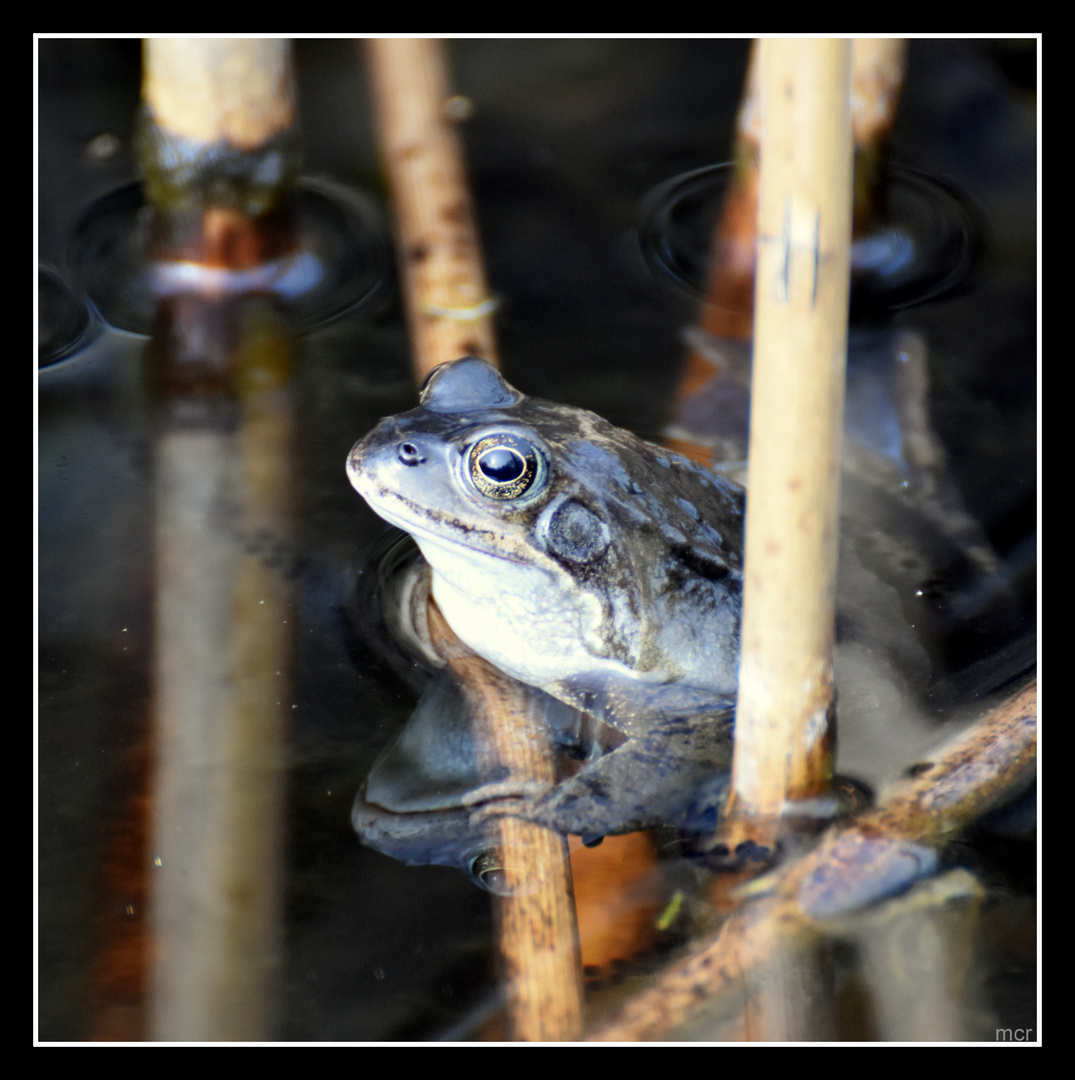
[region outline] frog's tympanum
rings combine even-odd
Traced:
[[[416,409],[385,419],[352,449],[347,465],[351,483],[381,517],[412,536],[425,560],[414,557],[395,588],[411,598],[427,587],[455,633],[469,648],[540,696],[552,740],[574,763],[549,790],[506,792],[481,774],[457,693],[441,679],[432,682],[406,729],[378,762],[355,803],[354,822],[365,842],[406,861],[464,864],[483,844],[482,816],[508,812],[586,838],[658,824],[703,829],[714,824],[726,788],[739,647],[744,491],[736,482],[612,425],[591,412],[523,396],[483,360],[468,357],[439,367],[428,377]],[[903,677],[928,668],[925,652],[902,611],[925,573],[902,542],[897,563],[909,581],[881,580],[858,556],[876,547],[877,528],[859,529],[871,543],[841,546],[835,667],[842,711],[882,727],[903,707],[891,670]],[[873,486],[904,492],[908,486],[901,462],[892,482]]]
[[[577,709],[619,734],[620,745],[595,755],[580,770],[544,794],[511,799],[510,811],[565,832],[597,835],[660,823],[678,823],[693,812],[699,783],[726,772],[730,762],[730,718],[736,687],[741,589],[743,489],[675,454],[651,445],[586,411],[526,397],[510,387],[488,363],[472,357],[436,368],[422,390],[419,408],[385,420],[353,448],[347,465],[351,482],[378,514],[413,537],[432,571],[431,593],[455,633],[471,649],[514,678],[551,696],[552,729],[575,728]]]

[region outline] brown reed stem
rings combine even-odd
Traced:
[[[415,377],[419,382],[438,364],[472,354],[497,363],[489,296],[460,143],[451,118],[449,81],[441,42],[420,39],[374,39],[367,43],[382,152],[391,183],[398,250],[410,323]],[[566,840],[531,822],[507,817],[498,820],[499,841],[511,894],[497,898],[500,952],[508,991],[508,1026],[513,1038],[522,1041],[570,1040],[577,1037],[581,1022],[581,972]],[[452,648],[453,661],[471,703],[478,741],[514,779],[551,782],[551,764],[545,731],[530,716],[526,699],[501,674],[460,645]]]
[[[750,481],[745,548],[744,603],[731,814],[770,818],[780,815],[787,801],[821,794],[831,778],[832,669],[838,490],[846,347],[851,223],[852,149],[848,102],[850,46],[846,40],[765,40],[759,48],[765,115],[760,193],[750,449]]]

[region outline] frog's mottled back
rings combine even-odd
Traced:
[[[743,497],[741,489],[680,456],[642,440],[587,411],[527,397],[510,387],[487,362],[470,357],[437,368],[425,383],[418,408],[384,420],[352,449],[348,462],[350,481],[379,515],[413,535],[432,568],[434,596],[456,633],[474,650],[514,677],[576,703],[598,690],[637,701],[643,713],[710,708],[735,693],[740,610]],[[647,725],[625,712],[617,726],[633,734]]]

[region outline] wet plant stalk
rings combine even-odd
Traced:
[[[581,1027],[581,967],[572,892],[572,878],[566,840],[551,831],[518,818],[504,817],[497,820],[501,884],[507,895],[497,898],[496,919],[509,1006],[511,1036],[522,1041],[550,1041],[576,1037]],[[528,691],[473,652],[455,636],[432,599],[428,611],[432,643],[459,680],[467,699],[469,712],[480,736],[479,751],[484,772],[503,774],[505,782],[539,782],[550,785],[555,781],[542,708]]]
[[[150,38],[145,41],[144,101],[159,123],[174,134],[206,145],[223,141],[241,150],[254,151],[292,125],[294,118],[289,40],[285,39],[246,39]]]
[[[780,816],[787,801],[821,795],[831,777],[832,664],[839,468],[845,371],[851,225],[852,146],[848,102],[850,44],[845,40],[799,40],[763,40],[759,55],[765,114],[760,192],[744,599],[732,801],[735,814],[762,817]]]
[[[452,97],[441,42],[425,39],[371,39],[366,46],[374,95],[379,143],[391,188],[398,260],[403,279],[417,380],[421,381],[435,365],[471,354],[498,364],[492,317],[494,305],[489,292],[455,116],[470,107],[464,98]]]
[[[762,96],[758,66],[759,41],[753,43],[736,128],[732,157],[734,165],[710,247],[710,270],[698,325],[705,334],[717,339],[747,340],[751,339],[755,277],[760,145],[762,136]],[[896,113],[904,72],[906,44],[903,39],[854,38],[851,44],[850,114],[855,151],[854,223],[853,234],[856,238],[868,229],[876,212],[881,168]],[[693,347],[688,353],[686,366],[678,392],[681,400],[688,397],[715,376],[714,360]],[[689,457],[708,462],[710,457],[701,446],[688,450]]]
[[[366,43],[376,108],[379,139],[391,186],[396,243],[406,296],[416,380],[420,382],[436,365],[472,354],[497,364],[489,293],[452,109],[465,103],[452,97],[441,42],[423,39],[375,39]],[[566,840],[531,822],[499,818],[499,847],[514,895],[497,897],[499,944],[507,991],[508,1029],[512,1038],[522,1041],[556,1041],[576,1038],[581,1026],[581,961],[571,892],[570,866]],[[441,619],[442,638],[462,681],[477,729],[477,742],[515,780],[551,779],[550,751],[541,725],[511,691],[509,681],[459,644]]]

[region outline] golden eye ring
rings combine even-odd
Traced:
[[[524,437],[504,432],[498,432],[483,437],[472,446],[467,455],[467,474],[474,489],[485,497],[498,501],[516,500],[531,491],[544,474],[544,458],[536,446]]]

